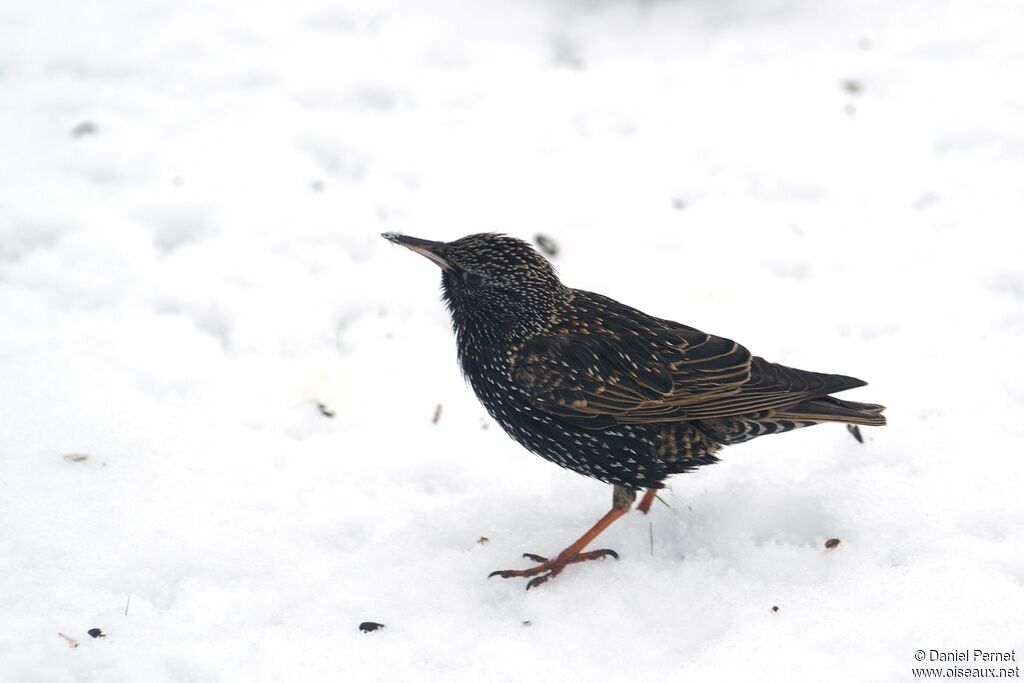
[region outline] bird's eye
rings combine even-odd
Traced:
[[[480,275],[476,273],[470,272],[466,272],[464,276],[464,281],[467,286],[472,287],[478,287],[484,285],[484,278]]]

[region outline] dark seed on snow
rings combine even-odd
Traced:
[[[833,549],[839,545],[841,541],[837,538],[831,538],[826,541],[824,545],[826,549]]]
[[[72,129],[71,134],[74,137],[81,137],[98,133],[98,127],[93,122],[85,121],[78,124]]]
[[[330,409],[322,403],[318,403],[317,406],[321,414],[326,417],[331,418],[335,417],[336,413]]]
[[[542,251],[548,256],[553,257],[557,255],[559,249],[557,243],[551,238],[543,234],[539,233],[535,235],[535,241]]]
[[[772,609],[773,613],[778,613],[779,611],[779,607],[777,606],[773,606]]]
[[[859,429],[859,426],[855,425],[849,425],[848,423],[847,428],[848,430],[859,443],[864,443],[863,438]]]
[[[106,634],[102,633],[101,628],[91,628],[86,632],[93,638],[106,637]]]
[[[379,623],[367,621],[359,624],[359,630],[365,633],[372,632],[381,629],[385,627],[384,625]]]

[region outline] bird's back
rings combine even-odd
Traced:
[[[674,417],[720,426],[726,418],[742,417],[744,422],[776,421],[773,433],[820,422],[842,422],[875,426],[885,425],[884,406],[840,400],[829,395],[867,385],[865,381],[845,375],[801,370],[765,360],[732,341],[668,319],[657,318],[607,297],[582,290],[573,290],[582,330],[594,326],[593,319],[608,333],[621,337],[635,337],[633,342],[663,366],[670,368],[694,364],[697,368],[696,377],[684,376],[680,386],[674,386],[664,402],[681,406]],[[714,381],[708,377],[725,377],[722,388],[728,395],[721,399],[706,401],[688,399],[687,393],[693,391],[706,395],[715,393]],[[746,373],[741,382],[735,381],[738,368]],[[736,443],[736,437],[723,438],[723,443]],[[760,435],[751,429],[744,440]],[[674,380],[680,380],[679,372],[670,372]],[[696,352],[707,347],[707,352]]]

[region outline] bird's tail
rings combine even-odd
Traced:
[[[774,417],[778,419],[785,419],[801,421],[828,422],[838,422],[856,425],[875,426],[881,426],[886,424],[886,419],[883,413],[885,406],[874,404],[856,402],[838,399],[831,396],[825,396],[807,400],[779,410]]]

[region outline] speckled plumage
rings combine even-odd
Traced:
[[[439,247],[446,265],[442,275],[443,297],[451,314],[462,370],[482,404],[503,429],[525,448],[561,466],[608,483],[631,488],[660,487],[667,476],[715,462],[721,446],[824,421],[882,424],[881,407],[837,401],[819,406],[841,414],[806,414],[801,403],[865,383],[852,378],[790,369],[751,356],[741,345],[672,321],[656,318],[595,293],[564,287],[549,262],[525,242],[498,234],[471,235]]]
[[[524,337],[508,339],[490,337],[452,310],[462,370],[484,407],[511,437],[529,450],[560,466],[611,484],[632,488],[660,487],[667,475],[717,461],[713,454],[721,447],[691,424],[677,421],[653,424],[627,424],[609,423],[598,428],[583,426],[587,421],[554,412],[536,398],[543,389],[561,380],[559,368],[541,369],[532,351],[541,344],[563,335],[584,332],[587,321],[565,314],[585,302],[596,312],[602,308],[594,305],[602,297],[579,290],[566,290],[563,302],[549,320]]]
[[[452,318],[462,370],[484,407],[512,438],[529,450],[558,465],[616,486],[615,507],[630,506],[638,488],[661,488],[666,477],[715,462],[720,448],[761,436],[825,422],[884,425],[883,406],[838,400],[829,394],[866,384],[852,377],[799,370],[764,361],[736,343],[669,320],[656,318],[604,296],[563,286],[550,263],[525,242],[501,235],[479,233],[446,244],[386,233],[386,237],[426,256],[443,268],[443,296]],[[503,576],[533,575],[506,571]]]

